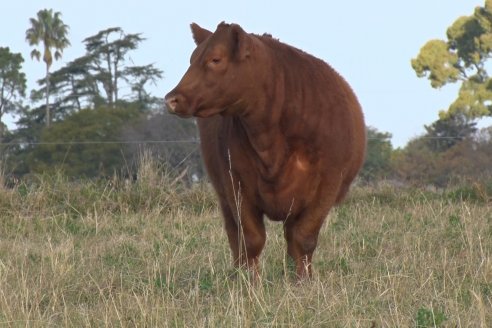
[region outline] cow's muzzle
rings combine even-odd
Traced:
[[[176,96],[170,95],[172,96],[166,96],[165,100],[165,104],[167,109],[170,113],[176,113],[176,109],[178,105],[179,101],[177,96]]]
[[[185,97],[183,95],[179,94],[175,94],[171,92],[165,97],[165,104],[167,109],[169,113],[178,115],[178,116],[186,118],[192,116],[189,112],[189,107]]]

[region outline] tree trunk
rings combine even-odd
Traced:
[[[111,56],[109,52],[106,55],[108,73],[106,90],[108,97],[109,106],[114,109],[114,90],[112,73]]]
[[[118,84],[117,86],[118,78],[118,59],[115,59],[114,64],[114,71],[113,69],[114,77],[113,85],[114,91],[114,100],[116,104],[118,101]]]
[[[1,153],[3,145],[2,146],[4,131],[4,127],[2,122],[2,118],[3,114],[1,110],[1,107],[0,109],[0,153]],[[1,175],[1,171],[0,173]]]
[[[4,130],[2,121],[4,104],[5,103],[7,102],[4,99],[4,93],[5,79],[2,84],[2,87],[0,93],[0,148],[2,145]]]
[[[3,152],[5,151],[6,147],[5,148],[3,144],[4,138],[4,134],[6,130],[4,125],[2,121],[3,114],[2,109],[1,107],[4,105],[0,104],[0,190],[2,186],[1,183],[2,173],[1,168],[2,170],[2,158],[4,158],[4,156]]]
[[[49,66],[47,63],[46,68],[46,75],[45,79],[46,87],[46,127],[50,127],[51,119],[49,101],[50,86],[49,79]]]
[[[78,111],[81,111],[82,108],[81,105],[78,93],[76,90],[75,82],[74,77],[72,74],[70,77],[70,81],[72,89],[72,95],[76,96],[75,97],[75,101]]]

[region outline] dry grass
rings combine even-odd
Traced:
[[[391,189],[371,190],[356,189],[346,204],[332,211],[322,231],[314,262],[315,278],[299,286],[293,283],[291,262],[285,260],[285,247],[281,225],[269,223],[267,244],[261,260],[263,270],[260,284],[251,287],[246,273],[231,270],[229,249],[212,193],[208,185],[186,189],[172,184],[173,178],[153,173],[150,166],[147,177],[133,185],[107,183],[71,183],[60,177],[42,178],[32,186],[21,185],[12,190],[0,189],[0,326],[13,327],[358,327],[492,327],[492,211],[488,202],[459,200],[441,195],[412,192],[397,192]]]

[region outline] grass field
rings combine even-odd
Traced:
[[[206,184],[187,189],[149,170],[137,183],[130,185],[117,182],[69,182],[61,177],[43,177],[28,186],[20,185],[12,189],[0,188],[0,326],[9,327],[492,327],[492,206],[477,191],[434,193],[411,190],[399,191],[386,187],[375,189],[354,188],[346,203],[332,211],[323,227],[314,260],[314,280],[298,285],[294,283],[291,263],[287,260],[281,225],[269,222],[267,244],[261,259],[262,270],[261,283],[251,287],[246,272],[235,272],[230,265],[230,253],[212,190]]]

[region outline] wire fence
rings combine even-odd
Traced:
[[[118,140],[100,141],[93,141],[89,140],[79,141],[50,141],[30,142],[18,141],[4,142],[0,142],[0,145],[4,146],[13,145],[30,145],[34,146],[39,145],[84,145],[107,144],[125,144],[129,145],[134,144],[184,144],[182,143],[196,144],[200,143],[200,139],[184,139],[182,140],[126,140],[122,141]],[[449,136],[447,137],[417,137],[418,139],[433,140],[461,140],[466,138],[458,136]],[[369,137],[367,140],[385,140],[389,141],[388,138]]]
[[[82,176],[105,177],[116,174],[126,177],[138,172],[143,154],[147,152],[158,169],[178,175],[184,172],[183,181],[190,184],[206,176],[200,150],[200,139],[194,136],[152,136],[139,136],[133,139],[127,136],[128,140],[64,140],[27,142],[21,141],[0,142],[0,170],[3,163],[4,175],[16,177],[27,176],[32,172],[57,172],[61,169],[68,176],[77,178]],[[375,181],[382,178],[389,178],[408,183],[427,185],[434,184],[440,186],[459,179],[482,179],[482,176],[492,176],[490,166],[492,139],[470,138],[459,136],[450,136],[434,137],[424,136],[416,139],[435,140],[462,140],[470,139],[471,143],[463,143],[463,147],[451,157],[435,158],[430,157],[429,161],[424,157],[417,160],[413,157],[402,159],[403,166],[385,168],[383,173],[374,172],[368,168],[366,181]],[[368,137],[368,141],[377,140],[388,142],[392,139],[385,137]],[[18,156],[16,152],[32,152],[33,156],[28,157]],[[480,145],[481,141],[486,143]]]
[[[199,140],[142,140],[120,141],[116,140],[106,141],[92,141],[64,141],[42,142],[25,142],[21,141],[5,142],[0,142],[0,145],[83,145],[106,144],[169,144],[192,143],[199,143]]]

